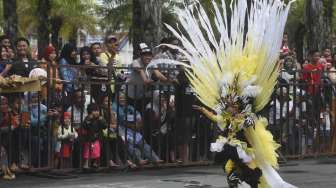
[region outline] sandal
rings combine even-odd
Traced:
[[[138,168],[137,167],[137,165],[132,162],[128,160],[127,161],[127,166],[132,169]]]
[[[142,165],[140,166],[148,164],[148,160],[139,160],[139,165]]]
[[[116,164],[114,161],[110,160],[109,167],[112,168],[120,167],[120,165]]]
[[[28,165],[22,164],[20,165],[20,169],[27,170],[30,168]]]
[[[3,176],[3,179],[6,180],[12,180],[16,178],[14,174],[10,175],[7,174]]]
[[[95,161],[92,165],[93,168],[98,168],[99,166]]]
[[[18,166],[14,163],[9,167],[11,168],[9,168],[11,172],[17,172],[15,171],[19,170]]]
[[[156,160],[152,162],[155,164],[159,164],[164,163],[164,160],[158,159],[160,160]]]

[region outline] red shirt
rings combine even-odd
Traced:
[[[311,87],[308,87],[308,92],[312,94],[312,93],[316,93],[317,91],[314,92],[314,88],[313,86],[319,85],[321,81],[321,76],[322,72],[324,69],[324,65],[320,63],[314,64],[309,63],[303,67],[303,74],[302,79],[307,82],[307,84]]]

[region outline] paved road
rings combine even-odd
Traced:
[[[193,188],[226,188],[226,182],[220,167],[213,166],[209,167],[174,168],[167,169],[153,170],[149,170],[133,172],[96,173],[94,174],[79,174],[77,178],[69,179],[52,179],[33,176],[21,175],[15,181],[7,182],[0,180],[0,188],[182,188],[186,187]],[[281,167],[280,172],[285,180],[301,188],[336,188],[336,159],[327,160],[328,164],[323,163],[323,165],[320,160],[313,160],[293,161],[288,163],[288,165]]]

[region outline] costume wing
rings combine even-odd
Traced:
[[[279,0],[254,0],[248,13],[247,0],[232,0],[230,7],[231,11],[230,22],[228,22],[227,15],[227,8],[224,0],[221,0],[221,6],[212,0],[214,17],[211,21],[202,6],[197,4],[187,7],[177,13],[182,27],[185,32],[182,34],[171,27],[167,24],[168,29],[181,41],[184,48],[183,50],[176,46],[166,45],[172,48],[178,49],[183,53],[190,63],[187,74],[192,86],[200,101],[210,108],[215,110],[221,96],[221,86],[226,82],[230,82],[234,74],[239,73],[242,90],[250,84],[258,85],[260,88],[255,101],[255,110],[259,111],[267,104],[274,88],[278,74],[278,69],[277,60],[287,17],[290,6],[285,4]],[[167,62],[163,60],[155,60],[153,64],[162,63],[175,63],[171,61]]]

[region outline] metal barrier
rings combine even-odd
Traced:
[[[48,67],[48,80],[39,93],[3,94],[1,103],[2,109],[10,109],[3,112],[0,137],[2,146],[7,150],[9,164],[16,164],[25,169],[77,168],[82,169],[104,167],[115,167],[119,165],[131,168],[156,165],[165,166],[209,163],[212,159],[212,155],[208,149],[214,133],[212,124],[196,112],[192,110],[191,105],[197,101],[194,95],[187,86],[178,85],[171,83],[157,83],[146,86],[141,85],[128,84],[108,67],[86,66],[68,66]],[[77,73],[77,79],[68,81],[56,78],[55,73],[57,68],[63,73],[70,70]],[[87,110],[96,111],[95,103],[99,108],[97,118],[92,117],[95,112],[90,114]],[[71,119],[69,129],[66,125],[68,115]],[[63,112],[70,112],[70,116]],[[59,84],[63,88],[57,88]],[[5,116],[9,117],[6,121]]]
[[[0,135],[1,145],[6,151],[8,158],[9,164],[16,164],[24,169],[28,168],[41,169],[76,168],[81,169],[105,167],[119,168],[117,164],[126,167],[133,168],[145,165],[173,166],[177,165],[211,163],[215,157],[209,151],[210,143],[214,141],[216,133],[216,126],[192,108],[192,104],[200,104],[188,84],[182,69],[171,69],[163,72],[167,74],[174,72],[175,77],[173,82],[166,83],[158,82],[146,85],[142,84],[126,83],[124,77],[120,75],[122,69],[125,73],[129,72],[129,68],[115,69],[109,67],[87,66],[73,66],[47,67],[48,79],[41,92],[33,93],[2,95],[1,102],[1,127]],[[329,154],[333,151],[331,145],[334,138],[336,102],[333,90],[334,84],[330,82],[325,82],[310,84],[303,82],[294,74],[292,81],[284,83],[279,83],[270,103],[261,114],[269,119],[270,129],[273,133],[275,138],[282,146],[279,151],[287,157],[302,157],[313,155]],[[77,74],[76,79],[72,80],[57,80],[56,69],[60,70],[61,75],[70,70]]]
[[[277,88],[268,107],[264,110],[263,115],[268,116],[270,128],[277,142],[281,144],[280,152],[284,154],[288,158],[299,158],[324,155],[331,155],[336,153],[336,134],[335,130],[336,126],[335,122],[336,106],[335,83],[329,78],[336,75],[336,72],[327,71],[325,72],[318,72],[294,71],[290,75],[291,79],[286,81],[284,74],[280,74],[279,81]],[[283,72],[288,76],[288,72]]]

